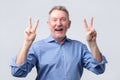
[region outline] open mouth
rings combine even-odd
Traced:
[[[55,28],[55,31],[63,31],[63,28],[61,27],[57,28]]]

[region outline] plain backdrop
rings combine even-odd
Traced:
[[[101,51],[106,57],[108,62],[106,66],[106,70],[103,74],[99,75],[95,75],[95,74],[85,69],[81,80],[116,80],[120,79],[119,77],[120,69],[119,71],[120,65],[119,61],[120,49],[120,35],[119,37],[120,31],[120,4],[120,0],[0,0],[0,80],[35,80],[36,74],[36,70],[34,67],[32,71],[30,72],[26,78],[16,78],[11,75],[10,66],[11,61],[13,57],[17,54],[19,50],[22,45],[24,38],[24,31],[25,29],[28,25],[28,19],[31,15],[32,19],[34,25],[35,20],[39,18],[40,22],[37,31],[36,41],[43,39],[49,36],[50,33],[48,29],[46,24],[48,17],[48,13],[51,8],[56,5],[62,5],[66,7],[69,11],[70,15],[70,18],[72,22],[71,27],[68,32],[67,35],[69,38],[79,40],[86,44],[87,44],[85,37],[85,30],[83,24],[83,20],[85,17],[89,23],[91,17],[94,17],[94,26],[93,26],[96,30],[98,34],[97,41],[99,47]]]

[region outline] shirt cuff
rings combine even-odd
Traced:
[[[95,67],[99,65],[103,65],[107,63],[107,61],[105,57],[103,56],[102,55],[102,60],[103,61],[99,62],[94,58],[92,61],[93,65],[92,63],[92,66]]]

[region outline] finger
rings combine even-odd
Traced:
[[[88,27],[86,19],[84,19],[84,26],[87,31],[87,29]]]
[[[32,28],[32,20],[30,16],[28,23],[29,28]]]
[[[93,36],[97,36],[97,32],[95,31],[94,30]]]
[[[94,20],[93,16],[90,21],[90,27],[94,26],[93,25],[93,18]]]
[[[26,34],[30,34],[30,30],[29,27],[24,31]]]
[[[37,28],[39,23],[39,20],[37,19],[34,26],[33,30],[36,31]]]
[[[95,32],[95,29],[93,28],[90,29],[92,30],[90,31]]]

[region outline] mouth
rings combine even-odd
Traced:
[[[63,31],[63,28],[61,27],[57,27],[59,28],[55,28],[55,31]]]

